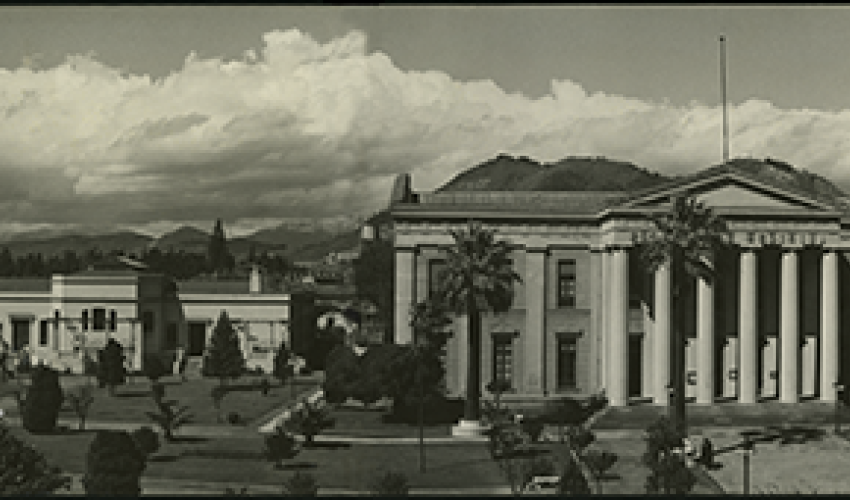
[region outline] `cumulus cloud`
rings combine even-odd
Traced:
[[[572,81],[553,81],[548,95],[536,99],[503,90],[492,81],[459,81],[440,71],[403,71],[384,53],[367,51],[366,35],[357,31],[323,44],[297,30],[267,32],[260,50],[248,50],[241,60],[205,59],[190,53],[180,69],[158,80],[101,64],[94,55],[75,55],[53,68],[0,69],[0,226],[10,228],[67,225],[131,226],[156,230],[184,222],[224,219],[243,228],[259,227],[277,218],[320,217],[369,213],[385,206],[395,174],[412,172],[416,189],[433,189],[458,172],[503,152],[550,162],[571,155],[605,156],[629,161],[666,174],[685,174],[717,163],[722,150],[720,109],[698,103],[676,106],[587,90]],[[850,189],[850,111],[781,110],[768,102],[752,100],[730,108],[732,156],[775,157],[812,171]]]

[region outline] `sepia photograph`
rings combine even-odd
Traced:
[[[416,496],[850,494],[850,200],[850,5],[796,4],[323,5],[318,4],[25,4],[0,6],[0,496]]]

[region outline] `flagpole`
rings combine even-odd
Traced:
[[[728,123],[726,79],[726,64],[725,41],[725,35],[720,35],[720,69],[722,102],[723,118],[723,161],[726,162],[729,158],[729,138]]]

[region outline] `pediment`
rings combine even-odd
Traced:
[[[668,206],[674,196],[689,195],[694,196],[708,207],[724,209],[748,209],[756,211],[790,210],[813,211],[831,211],[835,209],[816,200],[747,178],[733,174],[725,173],[714,178],[702,179],[698,181],[687,182],[658,191],[634,198],[621,206],[632,208],[647,208]]]

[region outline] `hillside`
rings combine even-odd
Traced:
[[[516,158],[508,155],[500,155],[495,158],[473,167],[459,174],[437,190],[440,191],[627,191],[652,187],[672,179],[646,170],[631,163],[607,159],[600,157],[569,157],[553,163],[540,163],[525,157]]]
[[[153,241],[152,237],[129,231],[120,232],[97,235],[85,235],[69,234],[39,239],[23,240],[14,240],[6,242],[1,245],[8,248],[13,256],[25,255],[31,253],[36,254],[40,253],[45,257],[60,256],[67,250],[73,251],[78,255],[82,255],[92,250],[97,249],[104,253],[122,250],[128,253],[140,253]]]

